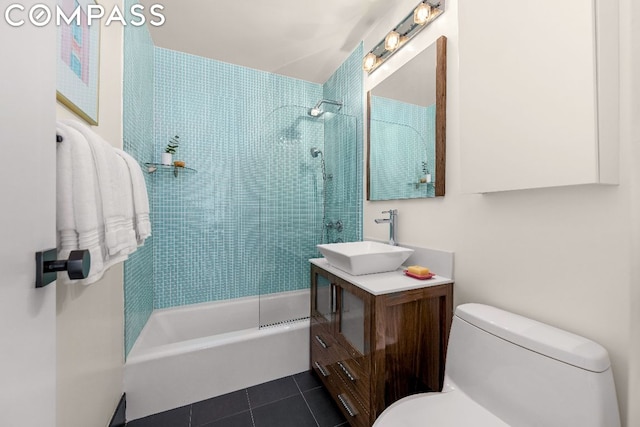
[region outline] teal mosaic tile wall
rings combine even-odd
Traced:
[[[172,135],[179,135],[182,143],[173,159],[184,160],[196,173],[183,172],[176,179],[171,173],[147,175],[152,217],[153,236],[125,265],[125,346],[128,353],[153,309],[299,289],[308,287],[308,258],[319,256],[314,244],[329,240],[360,241],[362,234],[362,146],[363,86],[361,67],[362,45],[357,49],[324,86],[164,49],[154,47],[147,29],[125,29],[125,149],[141,162],[160,162],[160,155]],[[308,115],[309,108],[322,98],[337,99],[345,103],[341,112],[314,118]],[[345,224],[345,232],[328,237],[322,226],[324,214]],[[330,179],[323,181],[321,158],[312,158],[310,148],[319,148],[324,154]]]
[[[175,158],[183,160],[198,173],[183,174],[177,179],[170,175],[158,177],[152,197],[154,240],[155,309],[295,289],[308,286],[308,260],[313,254],[321,209],[318,187],[319,166],[309,154],[311,146],[323,148],[324,130],[317,121],[310,120],[306,110],[322,97],[322,85],[315,84],[156,47],[154,88],[155,110],[155,159],[159,157],[170,136],[178,134],[182,142]]]
[[[286,106],[277,109],[267,116],[262,124],[263,136],[258,139],[259,151],[257,158],[258,170],[262,171],[257,187],[261,203],[258,221],[259,251],[256,264],[259,268],[254,277],[258,284],[258,290],[261,295],[278,292],[307,288],[309,279],[309,259],[317,255],[315,244],[322,242],[323,184],[321,158],[313,158],[310,152],[312,148],[325,149],[324,117],[314,118],[308,115],[309,107]],[[315,95],[320,96],[319,84]],[[307,105],[314,105],[317,100]]]
[[[123,100],[123,125],[124,149],[142,164],[152,158],[154,129],[153,104],[153,57],[154,47],[147,26],[138,27],[128,26],[124,30],[124,69]],[[125,354],[128,354],[153,310],[153,247],[154,237],[153,235],[124,263],[125,325]],[[149,195],[153,193],[153,178],[145,173]],[[134,1],[126,0],[125,8],[128,12]],[[153,207],[150,214],[154,215]]]
[[[342,117],[326,126],[326,148],[328,172],[335,176],[329,185],[327,216],[330,221],[342,220],[344,226],[343,233],[328,229],[328,238],[329,242],[342,241],[362,241],[363,227],[362,223],[363,211],[363,150],[364,84],[361,63],[363,55],[363,44],[361,43],[323,86],[323,98],[342,101],[344,105],[340,112],[351,117],[349,119]]]
[[[426,168],[433,178],[435,174],[435,104],[427,107],[419,106],[381,97],[373,96],[371,100],[371,147],[370,160],[372,169],[370,199],[375,200],[383,200],[428,197],[435,197],[435,189],[433,184],[424,184],[418,182],[425,175],[422,162],[426,160]]]

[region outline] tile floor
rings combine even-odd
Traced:
[[[286,377],[214,398],[136,420],[127,423],[126,427],[326,427],[349,426],[333,401],[313,372],[303,372],[295,375]]]

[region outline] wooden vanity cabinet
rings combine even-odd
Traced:
[[[386,407],[403,397],[416,393],[442,390],[448,336],[451,324],[453,287],[452,283],[380,295],[374,295],[318,266],[311,264],[311,366],[335,400],[352,427],[369,427]]]

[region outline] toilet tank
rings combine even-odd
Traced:
[[[609,358],[606,350],[598,344],[585,338],[515,314],[482,304],[466,304],[456,307],[448,346],[444,391],[459,390],[510,425],[517,426],[570,427],[619,427],[620,423],[617,401]]]

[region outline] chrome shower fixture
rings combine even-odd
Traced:
[[[337,109],[338,111],[342,108],[343,104],[341,101],[336,101],[332,100],[322,99],[313,107],[309,110],[308,114],[313,117],[318,117],[325,113],[325,111],[321,108],[322,104],[330,104],[334,105],[338,107]]]
[[[322,151],[319,149],[315,147],[311,148],[310,149],[310,153],[313,158],[316,158],[319,157],[317,156],[322,154]]]

